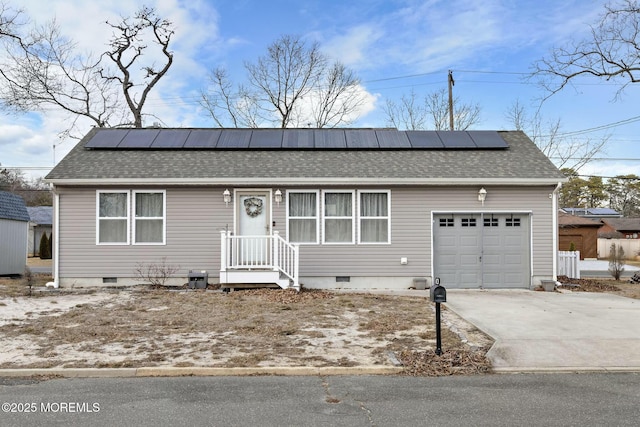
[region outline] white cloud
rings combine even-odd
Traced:
[[[345,34],[337,36],[333,38],[323,45],[323,50],[330,56],[338,60],[349,67],[357,67],[362,68],[367,66],[371,58],[368,56],[368,52],[376,42],[385,35],[380,31],[376,31],[372,25],[359,25],[348,30]]]

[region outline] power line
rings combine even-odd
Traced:
[[[595,161],[640,161],[640,158],[613,158],[597,157],[593,157],[589,159]],[[583,158],[581,157],[567,157],[551,156],[548,158],[552,159],[565,160],[583,160]]]
[[[554,136],[573,136],[597,131],[632,123],[640,121],[640,116],[636,116],[630,118],[607,124],[601,125],[596,127],[575,131],[570,132],[560,133]]]

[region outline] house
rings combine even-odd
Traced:
[[[97,286],[141,283],[134,272],[138,266],[167,265],[180,268],[167,284],[185,284],[190,271],[207,271],[210,283],[220,282],[226,287],[240,283],[276,283],[282,287],[406,289],[430,284],[436,276],[448,288],[534,288],[544,279],[555,279],[557,240],[557,191],[566,178],[521,131],[401,131],[390,129],[145,129],[92,129],[46,177],[54,192],[54,286]]]
[[[590,258],[597,259],[598,255],[598,231],[603,224],[597,220],[560,212],[558,216],[559,234],[559,250],[564,251],[570,251],[573,243],[575,250],[580,251],[580,259]]]
[[[603,208],[599,207],[595,208],[570,208],[566,207],[561,209],[562,211],[569,214],[586,218],[598,219],[609,218],[621,218],[622,214],[618,213],[616,210],[609,208]]]
[[[598,233],[598,237],[608,239],[614,238],[617,239],[640,239],[640,218],[607,218],[602,220],[603,225]]]
[[[45,232],[50,239],[52,235],[52,230],[53,206],[38,206],[34,207],[26,207],[30,218],[28,237],[28,252],[29,256],[39,256],[40,242],[42,237]]]
[[[27,234],[29,217],[27,211],[24,201],[21,197],[5,191],[0,191],[0,275],[21,275],[25,271],[27,256]]]

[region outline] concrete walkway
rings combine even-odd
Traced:
[[[582,371],[601,370],[622,371],[627,370],[640,371],[640,301],[604,293],[579,293],[539,292],[524,290],[448,290],[445,306],[496,340],[488,355],[497,371]]]

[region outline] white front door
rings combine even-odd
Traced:
[[[270,242],[267,236],[271,235],[270,204],[270,192],[267,190],[239,190],[236,193],[237,236],[244,236],[239,242],[238,249],[241,260],[241,264],[248,265],[262,265],[268,262],[270,251]]]

